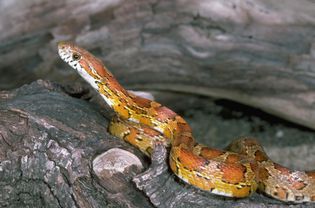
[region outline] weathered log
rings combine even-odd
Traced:
[[[182,182],[173,175],[167,165],[167,152],[161,146],[155,150],[149,170],[148,161],[141,153],[122,141],[111,136],[107,132],[107,125],[108,121],[102,114],[111,117],[109,113],[98,105],[96,99],[87,94],[87,90],[79,86],[75,88],[65,87],[46,81],[38,81],[14,90],[0,92],[0,207],[104,207],[108,206],[117,207],[240,207],[286,207],[287,205],[269,198],[261,194],[254,194],[249,198],[238,200],[216,196],[192,187]],[[306,138],[300,140],[287,136],[294,133],[293,127],[274,124],[276,129],[281,129],[283,135],[278,135],[279,146],[274,144],[274,138],[265,139],[264,145],[276,152],[278,157],[288,161],[287,165],[293,165],[298,159],[295,154],[300,154],[300,164],[304,163],[301,168],[312,166],[307,158],[314,163],[314,140]],[[183,113],[192,125],[196,133],[200,137],[212,136],[214,140],[207,143],[222,147],[232,139],[216,139],[218,132],[224,132],[226,137],[230,137],[231,132],[236,134],[232,127],[228,132],[224,127],[227,122],[237,123],[244,126],[240,118],[232,117],[224,121],[215,118],[215,123],[203,108],[199,114],[196,109],[192,114],[196,117],[194,123],[189,112]],[[172,103],[182,103],[182,107],[189,110],[189,106],[196,106],[200,108],[210,101],[187,96],[184,99],[171,95]],[[263,128],[267,128],[268,124],[264,124],[253,121],[245,121],[253,125],[248,129]],[[311,137],[313,133],[300,130],[299,136]],[[287,153],[282,151],[291,146],[292,151]],[[235,127],[245,135],[244,128]],[[269,130],[264,130],[262,135],[266,134]],[[313,207],[306,203],[304,207]],[[128,150],[126,154],[126,152],[117,148]],[[91,103],[86,101],[95,100]],[[224,129],[219,130],[219,126]]]
[[[190,0],[136,0],[132,1],[122,0],[106,0],[70,1],[56,0],[28,1],[13,0],[0,2],[0,84],[1,88],[12,88],[23,83],[40,78],[56,80],[67,83],[77,77],[73,72],[65,71],[57,55],[55,43],[59,40],[70,39],[85,47],[103,59],[120,81],[130,88],[157,90],[170,90],[187,92],[229,99],[255,107],[302,125],[315,129],[315,108],[314,59],[315,3],[310,0],[263,1],[255,0],[244,1],[228,0],[203,0],[198,2]]]
[[[119,183],[111,183],[111,189],[102,185],[95,176],[98,172],[93,172],[92,158],[114,147],[123,147],[132,151],[129,147],[108,135],[106,129],[107,121],[99,112],[97,107],[78,99],[71,98],[58,86],[49,82],[39,81],[28,86],[24,86],[16,90],[1,93],[0,128],[0,207],[7,207],[100,207],[112,206],[117,207],[153,207],[148,199],[133,186],[128,183],[139,170],[129,167],[119,178],[130,178],[124,182],[125,189],[117,193],[117,189],[121,188]]]

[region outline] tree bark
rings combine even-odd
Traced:
[[[69,97],[60,86],[46,81],[38,81],[28,86],[24,86],[16,90],[1,93],[0,128],[0,207],[105,207],[109,206],[118,207],[153,207],[148,199],[139,191],[129,183],[131,177],[137,173],[139,169],[124,168],[123,173],[118,173],[121,183],[113,183],[115,174],[110,175],[106,178],[111,187],[103,186],[93,170],[95,168],[92,163],[94,157],[114,147],[122,147],[132,152],[128,146],[107,134],[107,120],[98,112],[99,108],[81,100]],[[124,192],[120,189],[124,186]]]

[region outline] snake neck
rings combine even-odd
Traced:
[[[81,77],[85,79],[101,96],[120,118],[147,126],[152,128],[163,134],[163,135],[172,140],[175,136],[184,133],[186,137],[191,131],[189,126],[183,119],[170,109],[154,101],[140,97],[128,92],[124,89],[100,60],[87,51],[73,44],[65,42],[60,42],[58,45],[58,52],[61,58],[79,73]]]
[[[135,95],[125,90],[111,74],[107,74],[101,78],[103,79],[94,82],[97,83],[96,89],[100,94],[105,101],[114,111],[120,118],[128,120],[133,122],[142,124],[150,127],[156,130],[164,135],[172,141],[175,139],[173,138],[180,136],[179,134],[184,134],[185,137],[191,137],[191,130],[189,126],[184,119],[183,119],[174,112],[168,108],[154,101],[141,97]]]

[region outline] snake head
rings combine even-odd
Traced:
[[[83,49],[79,48],[73,44],[69,42],[62,41],[58,43],[58,51],[59,55],[62,59],[64,61],[74,68],[76,69],[80,63],[79,63],[82,57],[82,53],[83,55],[84,53]]]
[[[111,74],[105,67],[101,61],[90,53],[82,48],[81,48],[70,42],[63,41],[58,43],[58,52],[61,59],[70,65],[73,69],[77,70],[80,75],[89,83],[93,86],[92,87],[98,90],[98,85],[95,83],[98,83]]]

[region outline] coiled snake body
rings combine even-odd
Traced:
[[[238,198],[245,197],[256,191],[257,187],[268,195],[283,201],[292,201],[296,202],[315,201],[315,171],[310,172],[291,170],[273,162],[268,158],[263,149],[254,138],[245,138],[239,139],[230,144],[225,151],[207,147],[197,143],[193,137],[191,128],[184,119],[168,108],[156,102],[135,95],[125,90],[107,69],[100,60],[87,51],[71,43],[65,42],[59,42],[58,47],[60,57],[80,74],[93,88],[99,92],[109,106],[115,111],[117,115],[111,122],[109,129],[110,133],[130,143],[138,148],[147,155],[150,155],[156,142],[162,143],[167,146],[171,146],[169,161],[170,167],[175,174],[184,181],[197,187],[215,194]]]

